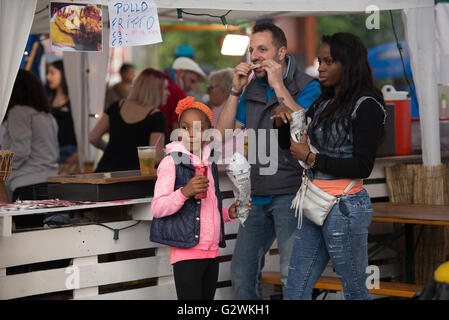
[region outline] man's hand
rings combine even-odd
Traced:
[[[233,69],[233,71],[232,90],[238,91],[239,92],[243,90],[243,89],[247,84],[250,71],[249,64],[242,62]]]
[[[278,63],[271,59],[267,59],[267,60],[262,61],[261,65],[265,70],[267,73],[268,83],[270,87],[275,89],[283,85],[283,79],[282,68],[281,64]]]
[[[199,176],[194,176],[187,184],[187,185],[182,188],[181,191],[185,197],[189,198],[196,195],[196,194],[204,192],[208,190],[209,185],[209,181],[206,176],[198,175]]]
[[[282,126],[283,122],[285,124],[288,122],[292,122],[293,120],[290,114],[294,111],[290,109],[290,108],[283,104],[282,104],[275,108],[274,115],[270,117],[271,120],[275,119],[275,126],[278,127]]]

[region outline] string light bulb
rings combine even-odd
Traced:
[[[220,17],[221,21],[227,30],[228,28],[228,24],[225,16],[222,16]]]
[[[195,16],[206,16],[214,18],[219,18],[227,30],[228,28],[228,23],[226,19],[226,16],[233,10],[229,10],[223,15],[219,16],[206,13],[197,13],[187,12],[185,11],[181,8],[177,8],[177,17],[179,21],[183,21],[183,14],[185,14]]]
[[[177,10],[177,16],[179,21],[183,21],[183,10],[179,8]]]

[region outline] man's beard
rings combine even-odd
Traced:
[[[257,78],[264,82],[268,83],[268,76],[266,71],[265,70],[261,76],[258,76],[256,75]]]
[[[257,78],[267,83],[268,83],[268,78],[267,71],[264,70],[262,74],[259,77],[256,72],[254,73]],[[281,60],[279,59],[277,55],[276,56],[272,58],[272,60],[279,64],[282,64]],[[263,61],[258,62],[260,63]],[[253,63],[255,63],[254,61]]]

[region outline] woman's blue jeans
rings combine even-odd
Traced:
[[[339,203],[335,205],[327,217],[323,226],[318,226],[303,216],[302,228],[297,230],[289,268],[287,285],[285,298],[301,300],[311,299],[312,291],[330,259],[335,270],[342,283],[345,300],[366,300],[372,298],[366,285],[368,260],[367,246],[368,234],[368,229],[371,223],[373,210],[371,206],[370,197],[365,189],[355,194],[343,196]]]
[[[280,277],[285,287],[287,281],[288,269],[297,223],[297,221],[294,215],[294,210],[290,209],[295,194],[289,194],[287,195],[276,195],[270,204],[264,205],[253,205],[244,226],[239,226],[238,236],[234,250],[231,267],[231,276],[236,299],[241,300],[252,300],[261,299],[261,292],[260,275],[265,262],[265,255],[277,237],[280,260]]]

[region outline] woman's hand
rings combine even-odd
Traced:
[[[238,215],[237,214],[237,207],[241,204],[239,203],[241,202],[237,201],[233,203],[229,209],[228,213],[230,218],[232,219],[236,219]],[[251,205],[252,198],[249,198],[249,204],[248,202],[249,210],[252,210]]]
[[[78,164],[78,153],[77,151],[75,152],[69,157],[64,161],[64,164],[71,165]]]
[[[298,160],[305,161],[306,158],[310,150],[310,149],[307,142],[307,133],[303,131],[302,138],[301,142],[295,142],[291,137],[290,140],[291,144],[290,148],[291,154],[294,158]]]
[[[80,170],[78,162],[78,153],[77,151],[73,154],[62,163],[59,164],[58,174],[65,174],[76,173],[80,172]]]
[[[205,192],[208,190],[209,186],[209,181],[206,176],[200,175],[196,176],[194,176],[181,190],[182,194],[186,197],[189,198],[199,193]]]
[[[109,132],[110,124],[109,120],[109,116],[105,113],[104,113],[94,128],[90,133],[88,139],[89,143],[93,145],[97,148],[104,151],[106,149],[107,143],[102,138],[105,133]]]
[[[293,120],[290,114],[294,111],[288,107],[284,104],[282,104],[277,107],[276,108],[274,112],[275,114],[269,118],[272,120],[275,119],[275,126],[278,127],[282,126],[283,122],[285,124],[288,122],[292,122]]]

